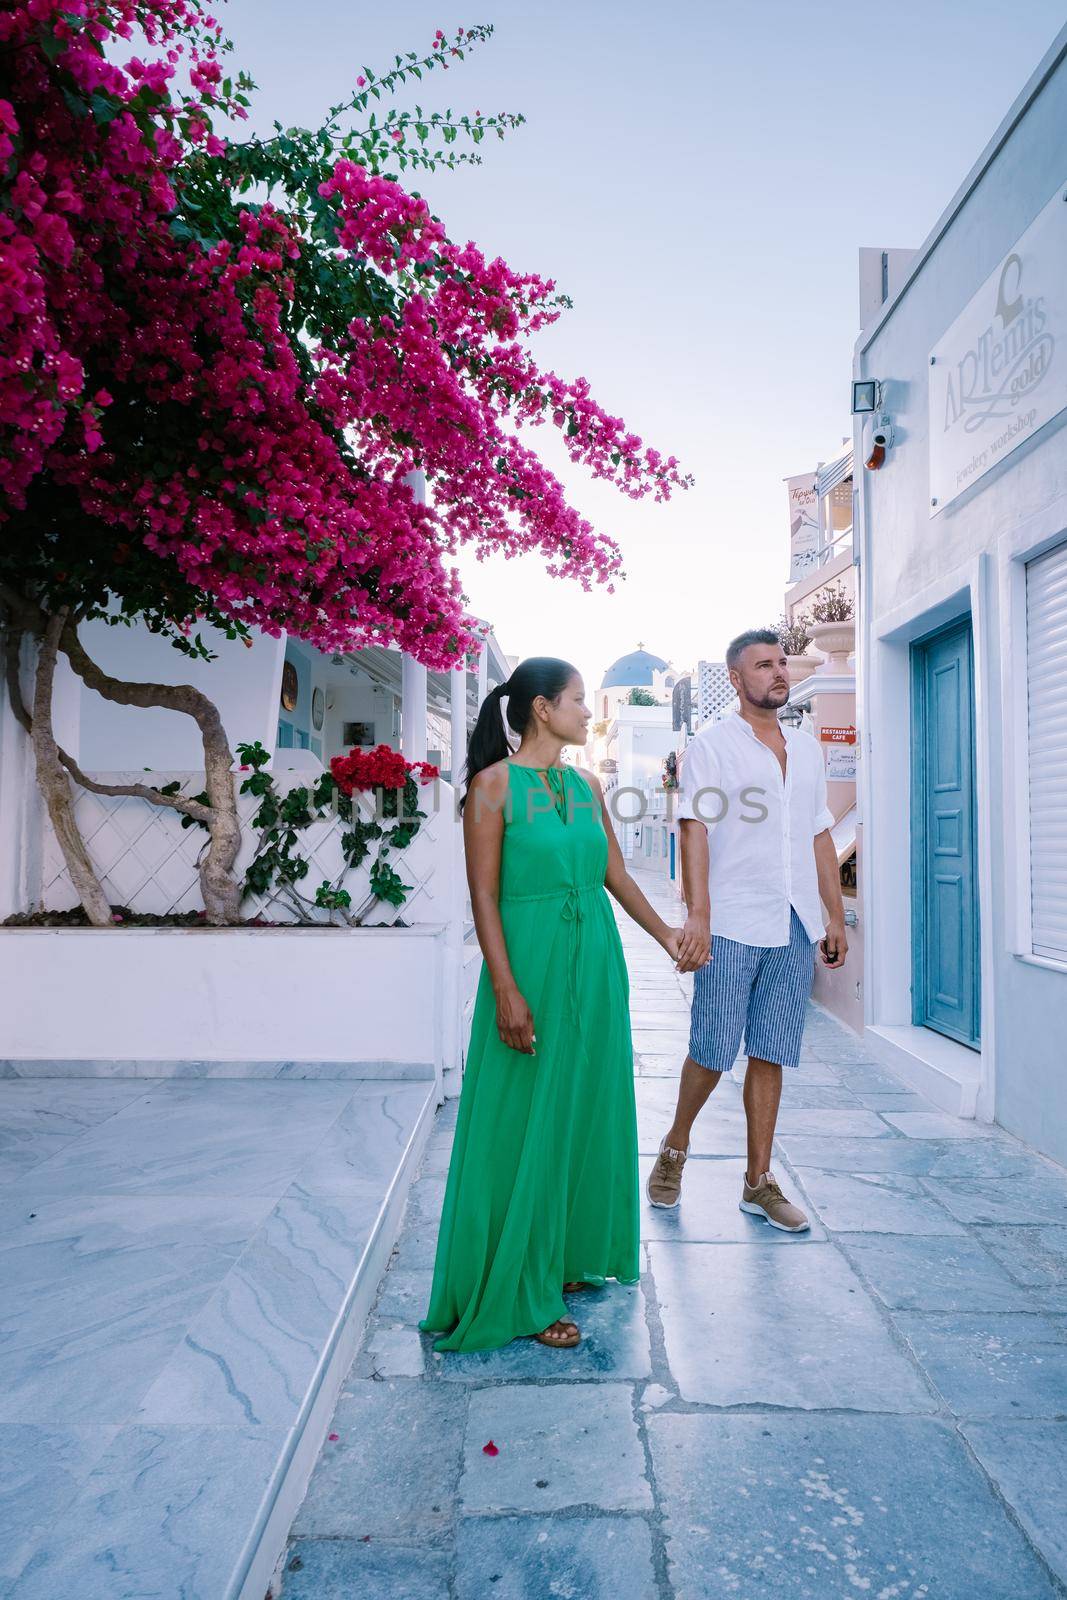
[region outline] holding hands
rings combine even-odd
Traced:
[[[679,972],[689,972],[705,965],[710,958],[711,942],[709,919],[690,915],[682,928],[668,928],[666,937],[662,942],[674,961]]]

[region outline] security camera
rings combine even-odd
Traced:
[[[883,465],[888,451],[893,444],[894,432],[890,419],[885,415],[878,419],[869,418],[865,421],[863,429],[863,456],[864,466],[870,470],[877,470]]]

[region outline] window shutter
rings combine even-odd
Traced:
[[[1026,564],[1028,723],[1030,798],[1032,953],[1067,962],[1067,541]]]

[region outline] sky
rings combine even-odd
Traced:
[[[681,667],[719,658],[733,634],[780,615],[789,559],[785,478],[836,456],[848,431],[852,350],[858,330],[858,248],[919,246],[1067,18],[1063,0],[899,0],[891,6],[773,0],[662,0],[656,7],[625,0],[478,1],[470,10],[416,0],[395,7],[324,0],[230,0],[221,13],[240,63],[256,78],[255,124],[318,125],[326,108],[350,93],[362,65],[383,71],[399,52],[428,50],[435,31],[492,22],[490,42],[398,101],[435,109],[523,112],[527,123],[504,140],[483,142],[484,164],[412,178],[453,237],[556,280],[575,308],[533,341],[539,362],[565,377],[586,376],[598,401],[656,448],[679,457],[697,483],[665,505],[631,501],[568,463],[546,427],[526,436],[564,480],[573,505],[622,546],[627,577],[614,594],[547,577],[538,558],[460,560],[472,608],[490,621],[508,655],[556,654],[576,663],[593,690],[611,662],[640,643]]]

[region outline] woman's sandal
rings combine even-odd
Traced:
[[[536,1341],[553,1348],[566,1349],[576,1347],[580,1341],[581,1336],[578,1326],[566,1319],[556,1319],[572,1331],[566,1337],[556,1337],[551,1335],[548,1328],[532,1335]]]
[[[564,1293],[576,1292],[581,1290],[599,1288],[600,1285],[584,1281],[575,1281],[577,1282],[564,1283],[563,1288]]]

